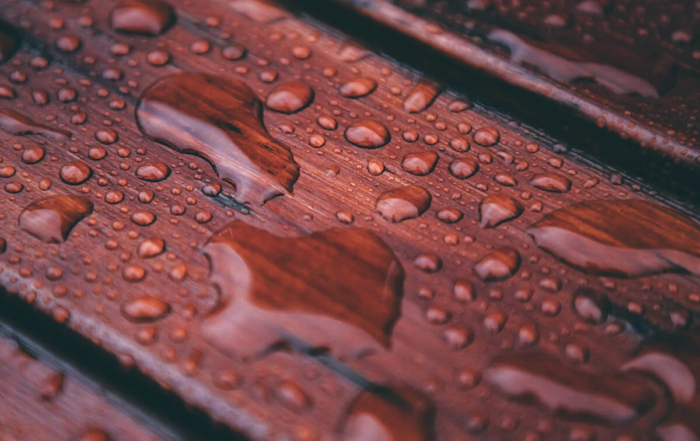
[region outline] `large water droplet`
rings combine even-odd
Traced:
[[[203,321],[201,329],[205,339],[222,352],[244,358],[260,355],[280,342],[312,348],[328,348],[336,355],[357,357],[372,351],[379,351],[389,347],[392,329],[399,315],[404,273],[400,263],[385,243],[372,232],[359,229],[333,229],[296,239],[282,238],[235,220],[212,237],[204,249],[211,266],[211,279],[221,292],[218,307]]]
[[[613,201],[599,200],[585,202],[554,211],[526,231],[533,237],[538,245],[577,268],[594,273],[631,277],[638,277],[661,272],[674,271],[687,272],[700,277],[700,226],[689,218],[673,210],[643,200],[629,200]]]
[[[48,138],[60,140],[71,137],[71,132],[61,129],[48,126],[38,123],[14,110],[5,108],[0,110],[0,129],[14,135],[18,135],[37,134]]]
[[[123,0],[111,11],[110,20],[112,28],[118,31],[150,35],[158,35],[164,32],[175,20],[175,13],[173,8],[168,4],[160,0]]]
[[[381,194],[377,200],[376,209],[384,218],[392,222],[400,222],[404,220],[416,218],[426,211],[430,206],[432,198],[431,194],[425,188],[417,186],[406,186],[390,190]]]
[[[620,425],[634,421],[655,405],[656,401],[655,391],[650,382],[640,375],[613,374],[609,375],[592,375],[569,367],[548,355],[535,352],[506,355],[494,361],[484,375],[489,382],[505,395],[515,398],[532,399],[552,412],[582,419],[593,419],[607,423]]]
[[[184,73],[164,78],[148,89],[138,103],[136,115],[140,128],[147,137],[167,145],[180,152],[194,154],[208,160],[221,178],[236,186],[236,198],[243,203],[254,203],[260,205],[274,196],[292,192],[292,186],[299,176],[299,168],[289,149],[272,138],[263,125],[261,102],[246,84],[236,79],[195,73]]]
[[[621,52],[621,48],[608,46],[603,50],[593,50],[594,56],[590,57],[583,53],[581,44],[574,48],[558,44],[537,43],[531,40],[526,40],[508,31],[498,29],[490,33],[488,37],[491,41],[507,46],[511,53],[511,60],[515,63],[530,65],[536,67],[542,73],[558,81],[571,83],[578,80],[591,79],[615,93],[622,94],[628,94],[635,93],[645,97],[655,98],[659,96],[659,92],[655,86],[645,79],[640,77],[641,72],[646,71],[651,75],[659,70],[651,63],[636,54],[627,51],[623,54],[619,54],[619,58],[635,59],[636,73],[632,74],[607,64],[595,60],[595,56],[607,53]],[[558,52],[571,56],[572,61],[554,53]],[[539,49],[536,45],[545,47]]]
[[[69,234],[76,224],[85,217],[92,213],[93,205],[87,198],[73,196],[60,195],[51,196],[33,203],[24,209],[19,217],[19,224],[20,228],[39,239],[48,243],[61,243],[68,239]]]

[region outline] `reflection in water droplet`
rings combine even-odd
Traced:
[[[404,220],[416,218],[426,211],[430,206],[432,200],[432,196],[425,188],[417,186],[406,186],[390,190],[381,194],[377,200],[376,209],[382,217],[391,222],[400,222]]]
[[[288,81],[280,84],[271,91],[266,98],[265,105],[270,109],[279,112],[289,114],[295,113],[301,110],[313,102],[314,94],[313,88],[303,83],[296,81]]]
[[[569,367],[548,355],[535,352],[506,355],[494,361],[484,375],[485,379],[501,392],[510,397],[526,399],[534,399],[537,403],[553,412],[585,420],[592,418],[598,421],[620,425],[636,420],[656,404],[655,389],[650,381],[643,376],[618,374],[604,375],[592,375]]]
[[[375,386],[363,390],[349,407],[341,422],[340,429],[342,441],[430,441],[434,439],[434,427],[435,411],[433,403],[419,391],[404,387],[393,388],[382,386]]]
[[[506,221],[514,219],[521,215],[524,209],[522,205],[516,200],[510,197],[501,195],[491,195],[484,198],[479,204],[480,228],[492,228],[497,226]]]
[[[372,149],[382,147],[390,141],[390,135],[388,129],[382,123],[372,120],[364,119],[352,123],[345,131],[344,136],[349,142],[359,147]]]
[[[643,200],[628,200],[612,201],[600,200],[586,202],[556,210],[531,227],[526,231],[534,238],[537,245],[577,268],[597,274],[605,274],[629,277],[638,277],[661,272],[674,271],[687,272],[700,277],[700,226],[689,218],[673,210]]]
[[[164,32],[175,20],[175,13],[173,8],[166,3],[160,0],[125,0],[121,2],[111,11],[110,18],[111,27],[118,31],[150,35],[158,35]]]
[[[161,80],[147,90],[139,101],[136,114],[140,128],[147,137],[167,145],[175,150],[200,156],[209,161],[220,177],[236,186],[236,197],[240,202],[261,204],[277,195],[290,193],[293,185],[299,175],[299,168],[289,149],[275,140],[269,135],[262,122],[262,107],[260,101],[248,86],[238,79],[191,73],[181,73]]]
[[[218,307],[202,322],[201,330],[204,337],[211,345],[230,355],[245,358],[261,355],[281,341],[310,348],[327,348],[337,355],[355,357],[389,348],[392,329],[399,315],[404,273],[401,265],[386,244],[372,232],[359,229],[333,229],[296,239],[282,238],[235,220],[212,237],[204,249],[211,266],[211,279],[221,292]]]
[[[34,134],[43,136],[49,138],[59,140],[71,137],[71,133],[68,131],[52,127],[37,123],[29,118],[11,109],[0,109],[0,129],[14,135],[23,135]]]
[[[76,224],[85,217],[92,213],[93,205],[88,199],[82,197],[61,195],[53,196],[34,202],[23,210],[19,217],[19,227],[30,234],[47,243],[61,243],[68,239],[69,234]]]

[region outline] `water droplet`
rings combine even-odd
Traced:
[[[589,49],[590,52],[597,53],[626,52],[618,54],[620,59],[635,59],[637,64],[635,74],[628,73],[610,65],[601,63],[596,60],[584,60],[588,56],[578,47],[572,47],[557,43],[551,44],[543,43],[544,48],[537,47],[538,43],[532,40],[526,40],[508,31],[498,29],[491,32],[488,36],[489,40],[505,46],[510,50],[512,62],[536,67],[538,71],[558,81],[571,83],[581,79],[594,80],[614,93],[623,94],[635,93],[647,98],[659,98],[659,91],[650,82],[636,75],[644,71],[652,72],[659,77],[659,69],[647,60],[640,59],[638,55],[624,50],[620,47],[607,45],[605,49],[601,48]],[[556,54],[556,52],[575,57],[573,61]]]
[[[417,186],[406,186],[390,190],[381,194],[377,200],[376,206],[376,210],[385,219],[392,222],[400,222],[409,219],[417,218],[429,208],[432,200],[432,196],[425,188]]]
[[[238,0],[229,3],[229,6],[238,13],[255,21],[264,24],[273,22],[285,17],[287,13],[282,9],[271,3],[266,2],[262,2],[258,0]]]
[[[612,306],[610,301],[606,295],[587,287],[580,287],[574,292],[573,305],[576,312],[582,319],[594,323],[603,323],[607,318]]]
[[[432,151],[421,152],[408,154],[404,157],[401,165],[403,169],[412,174],[419,176],[423,176],[432,172],[438,161],[438,154]]]
[[[438,85],[431,82],[421,81],[416,86],[408,95],[403,104],[404,110],[409,113],[418,113],[428,108],[440,93],[440,89]]]
[[[192,153],[209,160],[220,177],[236,185],[236,198],[243,203],[254,203],[260,205],[276,195],[291,193],[293,185],[299,175],[299,168],[289,149],[276,141],[268,134],[262,122],[262,108],[260,101],[246,84],[237,79],[190,73],[184,73],[167,77],[148,89],[139,102],[137,109],[137,119],[142,130],[147,137],[167,145],[178,151]]]
[[[89,179],[92,175],[92,171],[90,167],[82,161],[74,161],[64,165],[60,170],[60,176],[63,181],[71,185],[78,185],[83,183]]]
[[[141,166],[136,170],[136,176],[140,179],[151,182],[157,182],[161,181],[165,179],[169,176],[170,172],[170,168],[166,164],[159,162],[151,162],[153,163],[148,163]]]
[[[286,114],[290,114],[298,112],[310,104],[314,98],[314,90],[306,84],[296,81],[288,81],[280,84],[273,89],[268,95],[266,99],[265,104],[269,109]]]
[[[381,123],[374,120],[364,119],[352,123],[345,131],[344,136],[351,143],[359,147],[372,149],[382,147],[390,141],[390,135],[388,129]]]
[[[165,243],[163,239],[157,238],[148,238],[141,242],[138,247],[137,252],[138,256],[142,258],[151,258],[159,255],[164,252],[165,248]]]
[[[45,154],[44,150],[38,146],[34,145],[28,147],[23,150],[22,155],[22,162],[29,164],[34,164],[40,162],[43,158]]]
[[[568,178],[554,173],[543,173],[534,176],[531,182],[531,184],[535,187],[545,191],[561,193],[567,192],[570,190],[572,183]]]
[[[516,249],[509,247],[504,247],[491,252],[485,256],[478,262],[474,266],[475,273],[484,281],[495,281],[508,279],[516,273],[520,265],[521,260],[520,255]]]
[[[135,212],[131,215],[131,221],[140,226],[147,226],[152,224],[156,219],[155,215],[147,211],[140,210]]]
[[[404,273],[399,262],[384,242],[370,231],[358,229],[333,229],[296,239],[282,238],[235,220],[212,237],[204,249],[211,266],[211,279],[220,291],[219,305],[202,323],[202,334],[207,341],[222,352],[244,358],[261,355],[281,341],[313,348],[328,348],[336,355],[358,357],[370,351],[380,351],[389,347],[392,328],[399,315]]]
[[[449,170],[451,174],[455,177],[459,179],[464,179],[468,178],[473,175],[477,172],[479,168],[479,164],[474,159],[470,158],[460,158],[452,161],[449,165]]]
[[[495,360],[483,375],[499,391],[512,398],[535,399],[537,403],[555,413],[561,413],[584,420],[590,418],[612,424],[621,425],[636,420],[656,404],[655,392],[650,382],[640,375],[630,376],[620,374],[594,375],[570,368],[548,355],[535,352],[528,352],[504,356]]]
[[[700,439],[700,427],[697,416],[700,411],[700,355],[700,339],[696,331],[669,335],[663,335],[652,338],[643,343],[642,351],[638,356],[624,365],[622,369],[631,374],[636,371],[640,371],[653,375],[665,385],[671,393],[675,403],[668,416],[656,428],[656,434],[664,441],[691,441]]]
[[[157,321],[169,313],[171,308],[169,304],[158,298],[153,296],[142,296],[122,304],[121,309],[123,316],[133,323],[144,323]]]
[[[365,96],[371,93],[377,87],[377,83],[372,79],[365,77],[357,77],[343,84],[340,88],[340,94],[345,97],[350,98],[357,98]]]
[[[451,207],[447,207],[439,210],[436,214],[436,217],[441,221],[445,223],[450,224],[455,223],[462,219],[463,213],[459,210]]]
[[[78,441],[111,441],[111,438],[103,431],[99,429],[90,429],[82,434]]]
[[[474,132],[473,137],[474,142],[482,146],[492,146],[496,144],[500,141],[500,134],[496,128],[490,127],[483,127]]]
[[[403,387],[397,388],[391,388],[383,386],[375,386],[364,390],[360,394],[351,404],[341,422],[341,441],[430,441],[434,439],[434,427],[435,411],[433,403],[421,393],[415,390]]]
[[[93,205],[89,200],[81,197],[62,195],[58,196],[51,196],[33,203],[24,209],[19,217],[19,226],[23,230],[46,243],[61,243],[68,239],[70,232],[80,220],[92,213]]]
[[[585,202],[554,211],[527,230],[539,246],[577,268],[597,274],[607,274],[628,277],[638,277],[661,272],[674,271],[688,272],[700,277],[700,251],[697,246],[700,242],[700,227],[691,219],[673,210],[643,200],[629,200],[611,201],[599,200]]]
[[[175,13],[173,8],[166,3],[160,0],[124,0],[112,9],[110,16],[111,27],[117,31],[150,35],[158,35],[164,32],[175,20]]]
[[[508,196],[500,195],[491,195],[484,198],[479,204],[480,228],[494,228],[502,223],[516,218],[521,215],[524,209],[522,205],[516,200]]]
[[[34,134],[53,139],[60,140],[71,137],[71,132],[64,130],[55,128],[41,124],[35,122],[29,118],[11,109],[0,109],[0,129],[14,135],[23,135]]]

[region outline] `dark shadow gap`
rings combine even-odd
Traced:
[[[484,107],[486,111],[506,120],[522,121],[525,128],[550,139],[544,142],[551,144],[554,140],[572,148],[571,158],[600,169],[610,175],[611,168],[628,173],[630,179],[638,180],[641,185],[657,192],[667,193],[670,199],[675,199],[687,206],[691,213],[700,201],[696,189],[700,187],[700,172],[686,165],[677,163],[662,154],[640,146],[634,141],[621,139],[618,135],[601,128],[575,114],[573,110],[532,92],[526,91],[471,67],[445,54],[394,29],[374,21],[351,8],[334,1],[304,0],[280,0],[284,6],[298,14],[305,14],[331,34],[344,33],[385,57],[390,58],[407,68],[421,72],[426,76],[463,94],[472,101]]]
[[[203,440],[248,441],[247,437],[221,424],[215,422],[204,412],[186,403],[174,393],[164,389],[155,381],[134,368],[126,369],[121,365],[117,357],[96,345],[76,332],[56,322],[18,297],[9,294],[0,286],[0,332],[17,341],[25,351],[38,359],[82,383],[99,395],[103,396],[115,406],[153,430],[166,439],[199,441]]]

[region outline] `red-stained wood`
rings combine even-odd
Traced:
[[[631,279],[578,270],[537,246],[527,229],[573,205],[594,200],[638,200],[672,211],[687,244],[699,242],[693,211],[617,170],[592,164],[579,156],[551,151],[558,140],[520,125],[518,121],[470,102],[444,85],[431,85],[415,73],[276,7],[250,0],[202,2],[172,1],[176,22],[156,36],[126,33],[110,26],[111,1],[45,4],[19,0],[0,10],[0,19],[20,25],[23,47],[0,68],[16,98],[0,101],[35,122],[72,133],[68,140],[0,132],[2,206],[0,225],[5,251],[0,257],[0,285],[144,372],[188,402],[253,439],[360,439],[368,432],[383,434],[379,439],[401,439],[408,428],[421,439],[560,439],[594,432],[599,439],[664,430],[662,410],[681,409],[665,399],[665,379],[647,375],[637,396],[643,402],[619,424],[601,424],[579,408],[566,418],[554,409],[525,400],[495,381],[491,363],[507,354],[541,353],[566,366],[572,394],[591,394],[590,377],[623,378],[622,391],[637,374],[625,378],[624,365],[645,347],[645,334],[695,333],[691,319],[700,311],[698,280],[676,264]],[[157,120],[158,135],[145,128],[138,113],[154,84],[193,71],[216,79],[221,96],[191,87],[184,99],[174,99],[182,87],[158,97],[171,116]],[[278,197],[241,198],[245,179],[257,184],[284,183]],[[343,96],[343,86],[361,77],[371,78],[377,86],[363,96]],[[50,204],[58,195],[91,202],[92,211],[65,213],[70,204]],[[364,331],[365,342],[382,341],[373,351],[354,351]],[[436,156],[436,163],[407,167],[406,159]],[[42,160],[26,162],[24,154],[37,146],[45,151]],[[37,90],[47,91],[48,103],[39,105],[32,97]],[[57,228],[51,219],[71,219],[71,226]],[[299,165],[299,179],[290,179],[291,164]],[[287,165],[285,179],[275,172],[279,163]],[[583,215],[573,228],[591,228]],[[700,253],[690,245],[682,251],[696,258]],[[660,235],[675,234],[649,221]],[[680,425],[693,424],[676,411]],[[533,366],[532,377],[548,375]],[[21,222],[34,211],[34,222]],[[36,206],[50,206],[37,216]]]

